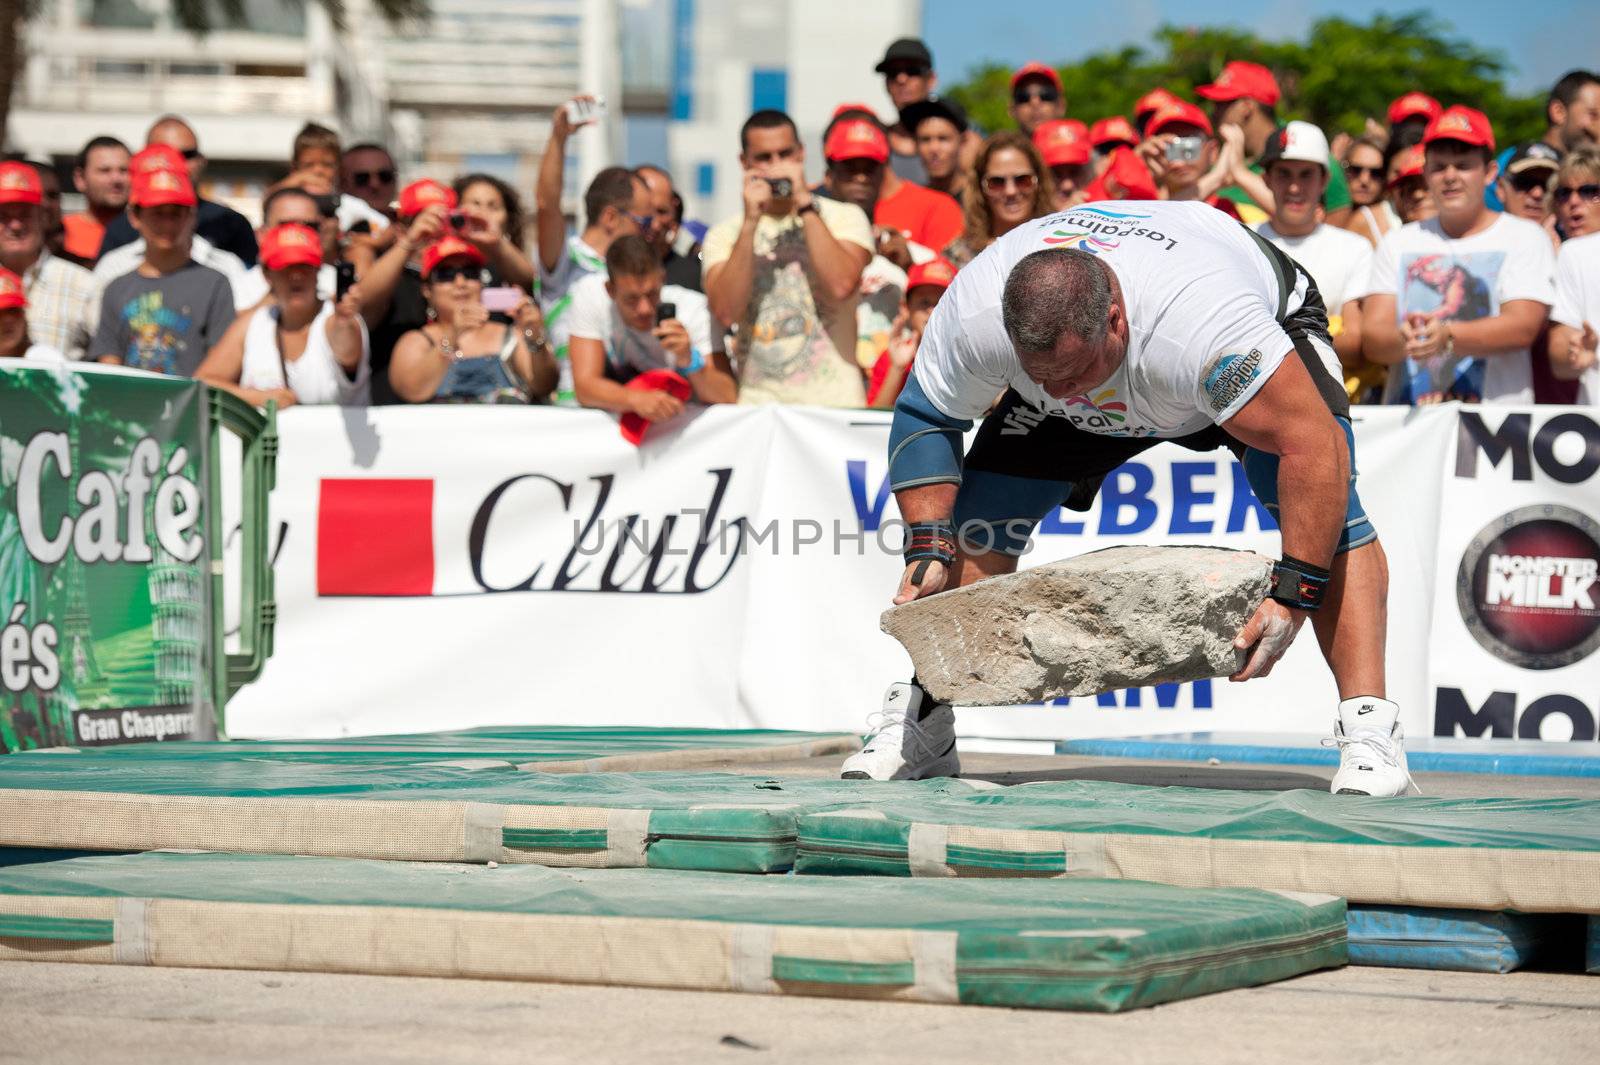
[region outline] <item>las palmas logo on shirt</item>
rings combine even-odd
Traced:
[[[1140,437],[1154,435],[1155,429],[1127,424],[1127,404],[1117,399],[1117,388],[1104,388],[1092,395],[1084,394],[1067,398],[1065,409],[1058,413],[1079,429],[1104,435]]]
[[[1174,250],[1178,240],[1143,223],[1153,217],[1151,213],[1124,209],[1114,210],[1093,206],[1079,206],[1049,217],[1045,224],[1071,227],[1053,231],[1051,236],[1043,238],[1043,242],[1050,245],[1074,247],[1096,255],[1120,246],[1124,237],[1143,237],[1164,246],[1166,251]]]
[[[1078,249],[1094,254],[1114,249],[1120,245],[1120,240],[1109,240],[1084,232],[1067,232],[1060,230],[1054,230],[1051,235],[1042,239],[1045,244]]]

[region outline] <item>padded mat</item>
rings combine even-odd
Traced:
[[[350,737],[308,741],[245,740],[126,745],[92,749],[97,756],[138,760],[154,757],[173,760],[226,760],[245,755],[268,755],[284,761],[339,764],[412,764],[417,762],[486,759],[509,762],[519,770],[541,772],[621,772],[691,768],[721,763],[754,764],[855,751],[860,748],[860,736],[775,730],[734,730],[671,728],[557,726],[492,726],[447,732]],[[80,748],[52,748],[49,753],[80,753]]]
[[[1581,933],[1586,919],[1573,915],[1539,915],[1399,907],[1349,906],[1347,932],[1351,965],[1504,973],[1515,971],[1560,949]]]
[[[53,848],[86,851],[196,850],[425,861],[503,862],[586,867],[643,867],[763,873],[792,867],[798,814],[809,809],[914,795],[925,798],[995,786],[958,780],[880,783],[816,779],[778,781],[750,775],[673,773],[554,774],[518,772],[505,762],[486,760],[393,765],[387,762],[303,763],[246,748],[204,758],[168,755],[180,746],[147,745],[78,754],[24,753],[0,758],[0,847]]]
[[[711,873],[418,864],[277,856],[153,853],[0,868],[0,959],[518,979],[762,993],[791,993],[1111,1012],[1276,980],[1346,962],[1346,907],[1341,899],[1246,889],[1200,891],[1115,881],[1043,882],[918,881],[882,878],[733,877]]]
[[[978,794],[874,803],[874,808],[812,812],[801,817],[796,865],[798,873],[942,876],[1053,876],[1120,877],[1195,887],[1263,886],[1335,894],[1360,903],[1529,912],[1600,913],[1600,801],[1579,799],[1447,799],[1420,797],[1380,799],[1307,790],[1271,794],[1178,788],[1154,788],[1093,781],[1031,783]]]

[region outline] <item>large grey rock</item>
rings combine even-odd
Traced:
[[[881,628],[901,642],[912,658],[919,682],[937,699],[957,705],[1012,705],[1148,685],[1231,675],[1243,661],[1231,643],[1269,591],[1272,561],[1254,553],[1216,547],[1115,547],[991,579],[889,609],[882,615]]]

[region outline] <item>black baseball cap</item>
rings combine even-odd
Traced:
[[[875,72],[883,74],[892,63],[915,63],[926,69],[933,69],[933,60],[930,52],[922,40],[915,38],[900,38],[889,45],[882,60],[874,68]]]
[[[1521,173],[1533,169],[1547,169],[1553,171],[1558,169],[1562,159],[1562,153],[1557,149],[1541,141],[1535,141],[1518,146],[1507,162],[1505,170],[1508,175]]]
[[[926,119],[936,117],[945,119],[951,123],[961,132],[966,132],[970,125],[968,118],[963,108],[952,100],[935,97],[931,97],[909,105],[900,111],[899,116],[901,123],[907,131],[914,135],[918,126]]]

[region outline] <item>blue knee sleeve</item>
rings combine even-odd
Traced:
[[[913,373],[908,377],[896,403],[889,442],[889,484],[893,491],[934,483],[960,483],[962,479],[963,435],[974,425],[971,420],[953,419],[939,411],[926,396]]]

